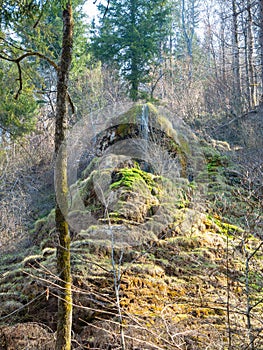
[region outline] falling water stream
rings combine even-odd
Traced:
[[[149,172],[149,152],[148,154],[149,148],[149,130],[150,132],[149,123],[149,108],[147,104],[144,104],[142,107],[141,112],[137,117],[139,129],[139,138],[141,139],[138,145],[141,155],[141,157],[140,166],[142,170]]]
[[[146,142],[146,147],[147,145],[149,129],[149,108],[147,104],[144,104],[142,107],[142,114],[141,112],[139,123],[140,121],[140,133],[141,138],[145,140]]]

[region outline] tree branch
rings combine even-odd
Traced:
[[[103,18],[105,17],[107,13],[109,8],[110,0],[108,0],[107,3],[106,8],[104,13]]]
[[[14,62],[19,62],[26,58],[26,57],[35,56],[36,56],[47,61],[50,65],[58,71],[59,71],[60,68],[59,67],[55,62],[48,57],[38,52],[35,52],[29,51],[27,52],[16,59],[13,59]]]
[[[15,63],[17,65],[19,77],[18,78],[19,84],[19,88],[15,96],[15,99],[18,99],[23,87],[22,72],[20,62],[26,58],[35,56],[47,61],[52,67],[56,69],[56,71],[59,71],[60,68],[59,67],[55,62],[48,57],[38,52],[35,52],[29,51],[16,58],[11,58],[7,56],[4,56],[0,54],[0,59]],[[72,107],[72,102],[70,102],[70,103]],[[71,101],[70,98],[69,101]]]
[[[19,76],[17,80],[19,81],[19,88],[15,96],[16,101],[17,100],[23,88],[22,71],[20,63],[22,61],[26,58],[35,56],[40,58],[46,61],[58,72],[60,68],[53,60],[46,56],[38,52],[30,51],[29,51],[16,58],[11,58],[7,56],[2,56],[4,55],[0,54],[0,59],[15,63],[17,65],[18,71]],[[74,104],[68,92],[68,101],[71,107],[72,111],[73,115],[74,114],[76,109]],[[22,50],[21,48],[18,49]]]
[[[71,108],[72,114],[75,114],[76,110],[76,108],[73,102],[69,93],[68,91],[67,93],[68,101]]]

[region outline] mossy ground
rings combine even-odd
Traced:
[[[88,227],[72,233],[71,252],[74,308],[73,315],[73,329],[79,348],[119,346],[119,339],[114,274],[120,275],[119,288],[120,304],[122,309],[124,333],[127,337],[127,348],[160,349],[204,350],[204,346],[210,350],[227,349],[231,338],[233,350],[239,350],[249,346],[247,323],[247,306],[251,304],[252,333],[255,337],[255,349],[262,349],[263,341],[258,329],[261,329],[263,251],[259,249],[261,241],[244,227],[244,217],[236,215],[238,211],[244,213],[247,204],[241,199],[236,199],[234,193],[247,193],[239,184],[230,185],[224,173],[229,165],[225,158],[206,145],[207,166],[203,180],[190,184],[186,178],[175,181],[145,172],[136,165],[103,170],[103,179],[107,177],[105,195],[107,201],[103,202],[93,186],[99,178],[95,160],[83,174],[79,182],[72,187],[74,215],[78,213],[77,201],[81,198],[86,210],[97,214],[96,222]],[[56,325],[55,318],[57,307],[56,248],[56,238],[53,234],[54,228],[54,212],[38,221],[32,234],[37,244],[18,253],[1,256],[0,279],[0,322],[6,324],[31,321],[46,324],[55,331]],[[195,206],[195,202],[204,187],[204,177],[209,190],[206,200]],[[145,230],[138,231],[140,227],[148,229],[148,236]],[[103,215],[107,209],[109,215]],[[133,239],[125,241],[129,237]]]

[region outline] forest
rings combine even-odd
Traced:
[[[0,0],[0,350],[68,350],[72,349],[139,350],[263,350],[263,243],[262,239],[263,171],[263,0]]]

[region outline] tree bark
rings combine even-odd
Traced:
[[[242,17],[241,22],[244,44],[244,56],[245,70],[245,77],[242,79],[246,81],[245,82],[244,90],[246,91],[245,96],[246,101],[247,105],[246,105],[250,110],[252,105],[251,94],[251,85],[249,67],[249,47],[249,20],[247,15],[247,11],[243,11],[241,14]]]
[[[137,47],[134,45],[130,45],[131,49],[131,87],[130,96],[133,101],[137,101],[138,99],[139,83],[139,75],[138,60]],[[137,37],[136,30],[136,17],[137,5],[135,0],[131,0],[131,13],[130,11],[131,21],[132,37]]]
[[[188,9],[186,9],[186,0],[182,0],[182,2],[181,7],[182,5],[181,14],[182,26],[185,42],[186,40],[187,53],[189,60],[189,74],[188,72],[189,79],[192,79],[193,59],[193,40],[195,31],[196,21],[195,5],[195,0],[191,0],[189,4],[188,5]],[[187,19],[187,12],[191,13],[190,14],[190,19]]]
[[[234,91],[234,100],[236,101],[236,105],[234,106],[237,111],[241,111],[241,93],[240,72],[240,60],[239,45],[238,32],[238,28],[237,15],[238,17],[237,9],[236,0],[232,0],[232,17],[233,23],[232,21],[233,30],[232,28],[233,56],[233,69],[234,83],[233,87]]]
[[[70,238],[68,226],[66,219],[67,215],[67,160],[66,147],[62,147],[66,137],[67,115],[68,110],[67,103],[69,72],[72,59],[73,33],[73,23],[71,2],[67,1],[66,7],[63,11],[63,34],[61,60],[58,73],[57,84],[57,101],[56,118],[55,141],[55,152],[57,156],[56,171],[56,210],[55,214],[56,228],[59,239],[57,250],[57,268],[59,279],[59,295],[58,304],[57,327],[57,333],[56,350],[70,350],[71,346],[72,307],[71,277],[70,262]]]
[[[259,40],[260,52],[261,70],[261,95],[260,102],[263,103],[263,65],[263,0],[258,0],[259,2]]]
[[[255,65],[253,59],[254,49],[254,45],[253,24],[253,18],[251,10],[251,0],[248,0],[247,3],[248,26],[248,55],[249,75],[250,91],[250,95],[251,107],[254,108],[257,103],[256,100],[256,92],[255,71]]]

